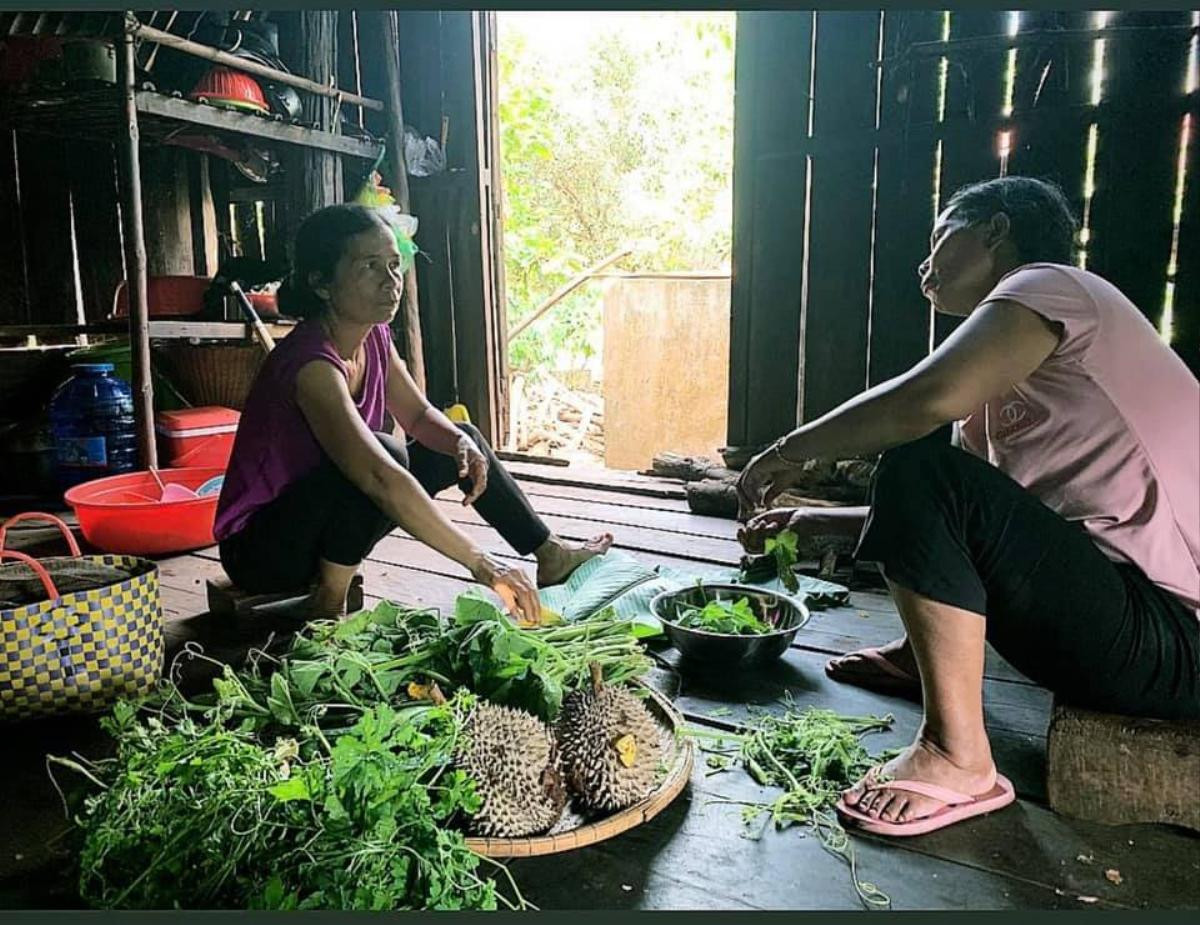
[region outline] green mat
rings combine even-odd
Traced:
[[[561,614],[567,623],[589,618],[610,607],[616,617],[633,621],[638,636],[649,637],[662,633],[661,623],[650,611],[650,602],[659,593],[692,585],[699,579],[722,582],[738,581],[739,570],[697,563],[686,571],[642,563],[626,552],[613,550],[605,555],[591,559],[575,571],[565,583],[541,589],[540,596],[544,606]],[[849,597],[848,588],[832,583],[798,574],[800,588],[796,595],[802,598],[810,609],[847,604]],[[754,586],[786,594],[781,582],[776,578],[767,582],[750,582]]]

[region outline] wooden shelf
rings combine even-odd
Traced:
[[[253,341],[251,326],[242,322],[227,322],[151,320],[148,324],[150,340],[210,340]],[[127,335],[129,330],[127,321],[117,320],[78,325],[61,324],[29,325],[0,325],[0,338],[26,337],[31,335],[41,337],[71,337],[82,334],[113,335]],[[275,339],[283,338],[295,327],[294,323],[269,323],[265,325]]]
[[[139,90],[136,94],[140,138],[143,143],[166,143],[192,126],[206,130],[259,138],[369,159],[375,159],[382,150],[382,143],[372,138],[336,134],[254,113],[235,111],[149,90]],[[7,127],[65,138],[87,138],[111,142],[120,136],[123,123],[119,88],[102,88],[82,91],[62,90],[0,99],[0,123]]]

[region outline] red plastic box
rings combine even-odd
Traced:
[[[240,415],[236,410],[215,406],[159,412],[156,416],[156,429],[159,436],[160,448],[166,465],[172,468],[201,467],[226,468],[231,454]]]

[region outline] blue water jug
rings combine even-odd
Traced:
[[[138,452],[132,393],[128,384],[113,375],[113,363],[83,363],[72,365],[73,376],[57,389],[51,400],[49,417],[55,450],[55,471],[59,487],[64,490],[82,482],[137,469]]]

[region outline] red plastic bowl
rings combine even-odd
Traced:
[[[268,113],[270,108],[262,89],[254,79],[245,73],[222,66],[214,66],[200,80],[188,95],[190,99],[198,101],[205,100],[215,105],[252,110]]]
[[[204,294],[213,282],[210,278],[193,276],[150,276],[147,280],[147,299],[149,315],[156,318],[167,317],[184,317],[199,314],[204,310]],[[116,289],[112,317],[117,318],[127,317],[129,312],[129,299],[125,281],[121,280]]]
[[[214,545],[213,531],[218,495],[168,502],[158,501],[161,493],[150,471],[138,471],[86,482],[67,490],[65,499],[75,510],[84,538],[95,547],[113,554],[160,555],[181,552]],[[225,472],[222,468],[194,467],[177,469],[159,469],[158,474],[164,485],[176,483],[195,491],[207,481]]]

